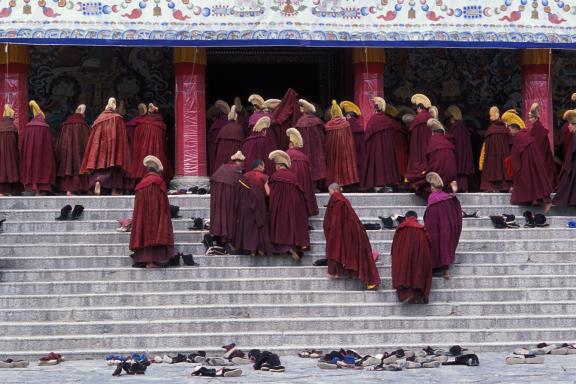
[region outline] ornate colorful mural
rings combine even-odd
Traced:
[[[306,44],[332,46],[346,45],[431,46],[485,46],[489,47],[532,46],[569,46],[576,43],[576,3],[565,0],[307,0],[102,0],[83,1],[61,0],[11,0],[0,2],[0,40],[69,44],[119,44],[157,44],[186,45],[248,45],[257,40],[259,44],[292,45]]]

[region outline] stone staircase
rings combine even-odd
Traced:
[[[543,341],[554,342],[576,342],[576,231],[566,228],[566,223],[576,211],[552,209],[549,228],[494,230],[487,216],[491,214],[512,213],[521,217],[524,208],[509,206],[507,194],[464,194],[459,196],[465,212],[480,211],[481,219],[466,219],[450,282],[434,277],[430,305],[399,305],[391,286],[389,252],[394,231],[368,231],[372,243],[382,254],[378,263],[383,283],[379,292],[364,291],[360,283],[352,280],[328,281],[325,267],[312,267],[312,261],[324,257],[323,212],[311,221],[312,250],[298,266],[289,257],[203,256],[202,232],[186,230],[191,216],[208,216],[209,196],[172,196],[172,203],[181,207],[182,219],[173,220],[178,251],[193,253],[200,267],[146,270],[132,268],[128,250],[129,234],[116,232],[116,219],[131,216],[133,197],[26,197],[0,198],[0,211],[8,215],[0,243],[0,356],[34,356],[55,351],[72,358],[100,357],[105,354],[144,351],[151,353],[182,352],[197,350],[220,351],[220,346],[235,341],[244,351],[256,346],[288,354],[310,346],[327,350],[343,346],[369,352],[389,348],[434,345],[439,346],[462,345],[478,350],[506,350]],[[414,209],[422,216],[425,208],[424,201],[410,194],[348,194],[363,222],[378,222],[377,217]],[[82,204],[86,208],[82,221],[60,222],[53,220],[65,204]],[[326,205],[327,195],[319,194],[319,206]]]

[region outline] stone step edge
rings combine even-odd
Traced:
[[[395,302],[373,302],[351,303],[329,302],[325,303],[307,303],[285,304],[222,304],[194,305],[146,306],[124,306],[86,307],[65,307],[43,308],[16,308],[0,309],[0,312],[51,312],[49,311],[72,312],[90,311],[136,310],[142,309],[151,310],[160,310],[168,308],[173,309],[189,309],[200,308],[204,309],[225,308],[238,308],[243,309],[248,308],[293,307],[307,307],[307,308],[335,306],[344,307],[354,307],[358,306],[367,307],[387,307],[402,306],[403,304]],[[426,304],[427,307],[436,307],[481,306],[542,305],[576,305],[576,301],[543,301],[510,301],[458,302],[441,303],[437,302]],[[364,292],[371,293],[371,291],[362,291]]]
[[[304,291],[284,290],[260,292],[229,290],[218,290],[216,291],[165,291],[161,292],[139,291],[139,294],[146,296],[197,295],[197,296],[224,295],[256,295],[260,296],[277,295],[292,295],[297,296],[303,293],[310,294],[345,295],[354,295],[373,294],[374,291],[331,290],[310,290]],[[567,291],[576,290],[576,286],[572,287],[546,287],[524,288],[444,288],[433,289],[433,292],[437,292],[444,293],[477,291],[490,292],[534,292]],[[112,292],[110,293],[63,294],[48,294],[44,295],[34,294],[35,295],[27,294],[23,295],[15,294],[4,294],[0,295],[0,299],[28,299],[57,298],[86,298],[109,297],[123,297],[128,294],[124,292]],[[396,289],[383,289],[376,291],[382,293],[395,293]]]
[[[288,319],[284,317],[237,318],[191,318],[171,319],[149,320],[137,320],[83,321],[40,321],[36,322],[24,321],[13,322],[7,321],[0,321],[0,326],[20,326],[24,327],[61,326],[73,325],[78,326],[88,325],[92,326],[97,325],[115,325],[146,324],[175,324],[183,322],[188,323],[203,323],[210,324],[223,321],[230,323],[243,323],[288,322],[298,321],[303,322],[326,322],[343,320],[350,321],[402,321],[413,322],[417,321],[466,320],[520,320],[543,319],[576,319],[576,314],[572,315],[560,315],[552,314],[548,315],[536,314],[527,314],[523,315],[501,315],[473,316],[469,315],[459,316],[433,315],[427,316],[348,316],[324,317],[292,317]],[[530,327],[526,329],[534,329]]]

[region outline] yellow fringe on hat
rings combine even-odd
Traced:
[[[459,107],[455,105],[451,105],[446,109],[445,114],[445,115],[451,117],[456,120],[460,121],[463,120],[463,115]]]
[[[302,148],[304,144],[303,139],[299,131],[295,128],[290,128],[286,130],[286,133],[289,138],[290,142],[297,148]]]
[[[442,178],[440,177],[438,173],[434,172],[430,172],[426,174],[426,182],[428,182],[433,187],[438,189],[443,187],[444,185]]]
[[[348,113],[350,112],[354,113],[358,116],[361,116],[361,111],[359,107],[357,105],[350,101],[342,101],[340,104],[340,108],[345,112],[343,113]]]
[[[495,121],[499,119],[500,117],[500,112],[498,107],[494,106],[492,106],[489,111],[490,122],[491,121]]]
[[[394,118],[397,118],[399,114],[400,113],[398,109],[392,105],[387,103],[386,105],[385,112],[388,115]]]
[[[422,94],[414,94],[411,98],[411,103],[415,105],[422,105],[424,108],[429,109],[432,105],[431,101],[430,100],[426,95]]]
[[[32,112],[34,117],[35,117],[39,114],[43,115],[41,116],[44,117],[46,116],[39,106],[36,101],[32,100],[29,102],[29,106]]]
[[[285,152],[281,150],[274,150],[276,151],[272,151],[269,155],[269,159],[274,161],[276,165],[277,164],[282,164],[288,167],[289,169],[291,166],[291,159],[289,155]]]
[[[332,103],[330,113],[332,118],[339,117],[343,117],[343,114],[341,109],[336,100],[333,100]]]
[[[12,119],[14,118],[14,115],[15,113],[11,105],[9,104],[5,104],[4,109],[3,117],[8,117]]]
[[[381,97],[373,97],[372,100],[378,107],[380,111],[386,111],[387,104],[386,103],[385,99]]]
[[[252,130],[255,132],[260,132],[264,130],[265,129],[269,128],[271,121],[269,117],[267,116],[263,116],[265,117],[261,117],[255,124]]]
[[[525,123],[524,122],[521,117],[512,110],[508,110],[502,115],[502,119],[507,125],[511,125],[513,124],[517,125],[521,129],[525,129],[526,127]]]

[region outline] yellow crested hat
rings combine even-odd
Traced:
[[[534,102],[531,106],[529,114],[530,117],[535,118],[539,118],[540,116],[540,107],[538,103],[536,102]]]
[[[3,117],[8,117],[12,119],[14,118],[14,115],[15,113],[11,105],[9,104],[5,104],[4,109]]]
[[[285,152],[281,150],[275,150],[269,154],[269,159],[274,161],[275,164],[282,164],[288,167],[289,169],[291,166],[291,159],[289,155]]]
[[[437,119],[436,118],[432,118],[427,120],[427,126],[433,131],[440,131],[445,132],[445,129],[441,122]]]
[[[264,107],[264,100],[260,95],[256,94],[249,95],[248,102],[259,109],[263,109]]]
[[[227,115],[230,111],[230,107],[228,103],[223,100],[217,100],[214,104],[215,107],[222,112],[222,113]]]
[[[238,116],[236,111],[237,109],[236,105],[233,105],[231,108],[229,113],[228,114],[228,119],[229,121],[233,121],[237,120]]]
[[[398,116],[400,112],[397,108],[392,105],[387,103],[386,105],[385,112],[388,115],[394,118],[398,117]]]
[[[286,133],[289,138],[290,142],[297,148],[302,148],[304,144],[303,139],[299,131],[295,128],[290,128],[286,130]]]
[[[459,107],[455,105],[450,105],[445,111],[445,115],[459,121],[463,120],[463,116],[461,111]]]
[[[372,100],[376,106],[377,106],[380,111],[386,111],[386,107],[387,105],[385,99],[381,97],[373,97]]]
[[[272,110],[276,108],[281,102],[281,100],[279,99],[268,99],[264,101],[263,106],[265,109]]]
[[[500,117],[500,112],[497,106],[492,106],[489,111],[490,122],[491,121],[495,121],[499,119]]]
[[[331,111],[330,109],[330,114],[332,118],[339,117],[343,117],[342,109],[340,107],[336,101],[337,100],[332,100]]]
[[[507,110],[501,117],[502,121],[504,121],[507,125],[511,125],[514,124],[516,125],[521,129],[527,128],[526,127],[525,123],[519,115],[512,110]]]
[[[161,162],[157,157],[150,155],[149,155],[144,158],[143,163],[144,166],[154,168],[160,172],[164,171],[163,170],[163,166]]]
[[[344,112],[345,113],[350,113],[350,112],[354,113],[358,116],[361,116],[361,111],[359,107],[357,105],[350,101],[343,101],[340,103],[340,107]]]
[[[444,185],[443,181],[439,174],[435,172],[430,172],[426,174],[426,182],[427,182],[435,188],[442,188]]]
[[[260,132],[270,127],[271,121],[269,117],[267,116],[263,116],[265,117],[261,117],[255,124],[252,130],[255,132]]]
[[[238,151],[232,155],[230,159],[233,161],[243,161],[245,160],[245,156],[240,150]]]
[[[411,100],[412,104],[417,105],[422,105],[424,108],[429,109],[432,105],[431,101],[430,100],[426,95],[422,94],[414,94],[411,98]]]
[[[39,114],[41,114],[44,118],[45,116],[45,115],[35,100],[31,100],[29,103],[29,106],[32,112],[34,117],[35,117]]]
[[[572,124],[576,124],[576,109],[570,109],[572,110],[567,110],[563,115],[563,119],[567,121]]]
[[[316,109],[314,105],[303,99],[300,99],[299,102],[300,108],[301,106],[301,111],[305,113],[316,113]]]

